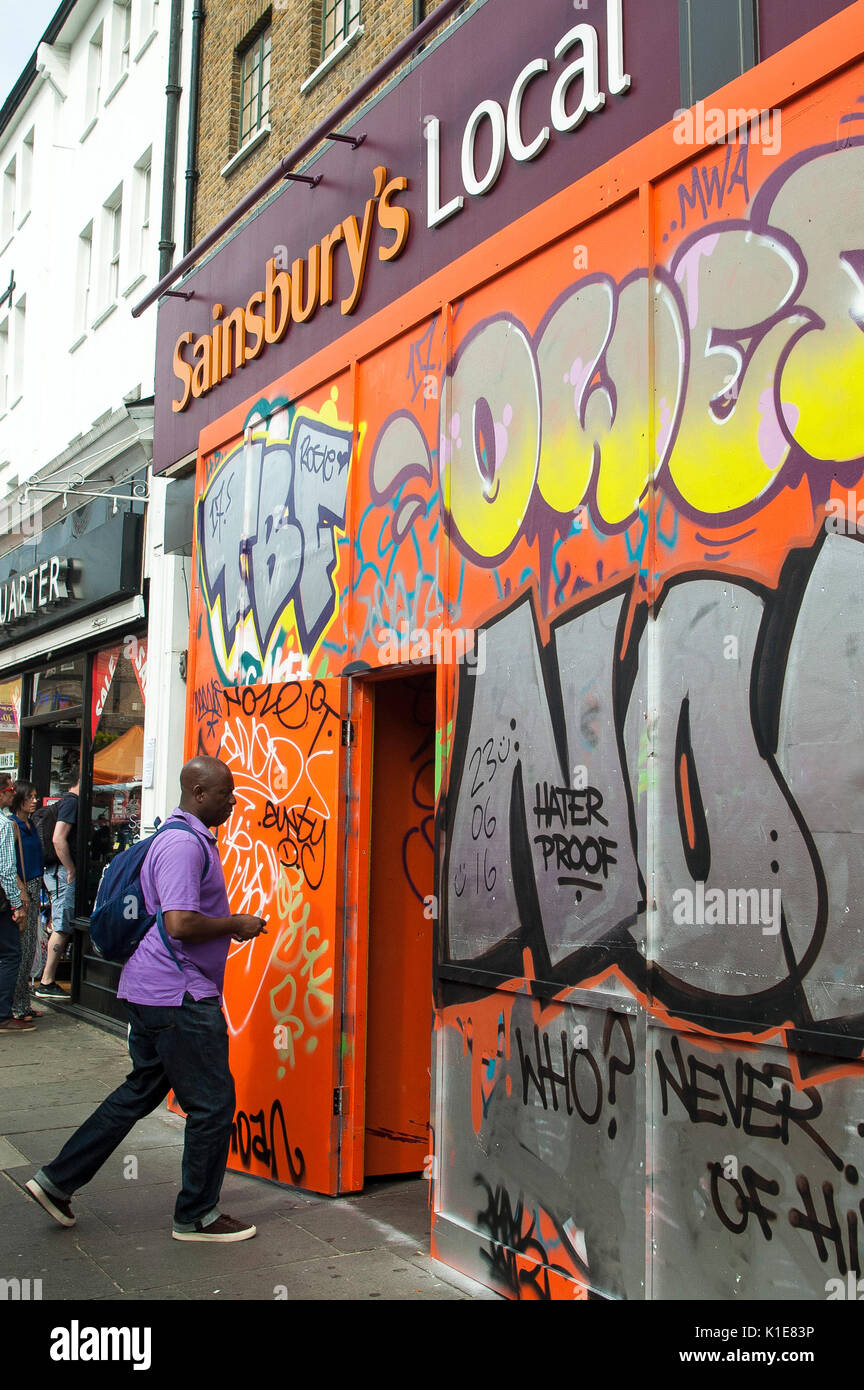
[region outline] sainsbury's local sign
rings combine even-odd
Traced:
[[[542,154],[549,144],[552,128],[564,135],[577,129],[591,115],[602,109],[606,102],[603,75],[610,95],[621,95],[629,89],[632,78],[625,72],[622,0],[607,0],[605,59],[603,64],[600,36],[593,24],[579,23],[567,30],[554,47],[555,60],[568,59],[566,67],[553,81],[548,77],[550,63],[546,57],[533,57],[515,77],[505,106],[495,99],[486,99],[475,105],[466,122],[462,137],[458,176],[452,179],[453,186],[461,181],[462,190],[442,203],[442,185],[446,191],[450,185],[442,180],[441,155],[441,123],[435,115],[424,120],[426,144],[426,226],[436,227],[463,210],[466,194],[476,198],[490,193],[500,177],[506,155],[518,163],[528,163]],[[536,84],[551,85],[548,97],[548,121],[528,132],[523,127],[523,108],[528,90]],[[478,171],[477,144],[483,137],[486,153]]]
[[[400,304],[441,271],[488,238],[668,120],[680,100],[678,65],[667,60],[678,27],[675,0],[665,0],[659,12],[645,0],[535,0],[527,6],[509,0],[488,0],[471,8],[354,120],[357,145],[333,144],[315,157],[315,190],[295,186],[260,209],[183,281],[184,295],[160,300],[157,350],[154,467],[160,473],[197,448],[200,429],[231,409],[267,393],[274,382],[376,314],[394,314],[393,332],[402,322]],[[628,57],[639,53],[639,78],[630,75]]]
[[[360,219],[350,214],[300,256],[279,245],[263,268],[263,286],[227,312],[222,302],[212,305],[212,325],[202,334],[186,329],[174,342],[173,374],[181,389],[172,401],[172,412],[184,412],[193,400],[206,395],[285,336],[291,324],[304,325],[321,309],[335,303],[334,261],[342,256],[351,278],[350,291],[338,301],[342,316],[352,315],[359,304],[376,227],[379,235],[377,259],[386,262],[400,257],[408,241],[411,219],[408,209],[394,201],[410,187],[406,175],[391,179],[384,165],[373,169],[374,188]],[[508,156],[518,164],[539,158],[550,143],[552,129],[564,135],[577,130],[589,116],[604,108],[607,94],[620,95],[629,89],[631,79],[625,70],[622,0],[606,0],[605,49],[595,26],[584,21],[569,28],[554,45],[553,59],[567,62],[554,79],[549,77],[550,59],[542,56],[533,58],[515,75],[506,104],[488,97],[475,105],[464,126],[457,182],[463,190],[442,202],[442,187],[447,187],[451,171],[442,171],[441,120],[428,115],[423,122],[426,150],[426,228],[434,229],[463,210],[466,196],[479,198],[492,192]],[[529,90],[548,85],[548,120],[535,129],[526,130],[523,110]]]

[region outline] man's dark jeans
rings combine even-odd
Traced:
[[[0,912],[0,1021],[4,1021],[12,1015],[13,998],[17,981],[21,956],[21,936],[18,925],[12,918],[11,911]]]
[[[174,1223],[177,1229],[215,1219],[228,1155],[235,1102],[234,1083],[229,1069],[227,1027],[217,997],[195,1002],[187,992],[180,1007],[163,1007],[126,1003],[131,1025],[129,1049],[134,1068],[121,1086],[113,1092],[67,1142],[57,1157],[35,1176],[56,1198],[66,1198],[89,1181],[140,1119],[152,1112],[172,1088],[187,1115],[181,1190],[175,1206]]]

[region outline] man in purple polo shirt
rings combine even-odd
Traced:
[[[156,1108],[172,1088],[187,1117],[180,1193],[175,1204],[173,1237],[183,1241],[239,1241],[255,1236],[256,1229],[219,1212],[218,1203],[227,1160],[235,1102],[234,1086],[228,1063],[228,1034],[220,1000],[230,940],[249,941],[264,930],[264,918],[231,914],[213,829],[227,820],[235,803],[233,778],[227,766],[216,758],[196,757],[180,771],[181,801],[149,850],[140,878],[148,912],[162,911],[164,933],[154,924],[124,967],[118,991],[130,1018],[129,1048],[134,1070],[67,1142],[57,1157],[25,1185],[29,1194],[63,1226],[76,1224],[70,1203],[72,1193],[89,1181],[137,1122]],[[180,820],[190,829],[169,828]]]

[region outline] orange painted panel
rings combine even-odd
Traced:
[[[365,1176],[422,1171],[430,1146],[429,1135],[433,928],[429,906],[433,889],[435,675],[425,674],[376,684],[372,798],[367,1023]]]
[[[344,690],[337,682],[316,681],[223,689],[219,755],[233,772],[237,805],[218,837],[231,910],[268,917],[268,933],[249,943],[234,943],[229,954],[224,997],[237,1102],[229,1168],[331,1194],[337,1190],[338,1117],[334,1116],[334,1090],[339,1081],[340,992],[342,915],[341,852],[342,806],[341,725]]]

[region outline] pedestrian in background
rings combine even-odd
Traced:
[[[13,1017],[12,1005],[21,961],[21,936],[19,927],[25,913],[21,898],[16,870],[13,822],[9,810],[14,790],[9,774],[0,774],[0,874],[0,1034],[7,1035],[34,1030],[34,1023]]]
[[[76,768],[73,782],[59,802],[52,840],[58,863],[46,871],[46,881],[51,901],[52,930],[48,945],[45,965],[42,977],[35,990],[36,997],[59,1003],[69,1002],[69,995],[56,982],[57,970],[72,936],[76,889],[76,835],[79,807],[79,774]]]
[[[11,813],[15,828],[16,862],[19,885],[23,884],[22,901],[27,913],[21,929],[21,961],[12,1007],[13,1016],[19,1019],[31,1021],[42,1016],[38,1011],[33,1010],[30,998],[30,979],[37,948],[40,926],[42,882],[44,867],[42,847],[36,828],[31,822],[31,815],[41,799],[33,783],[19,781],[14,786],[11,804]]]

